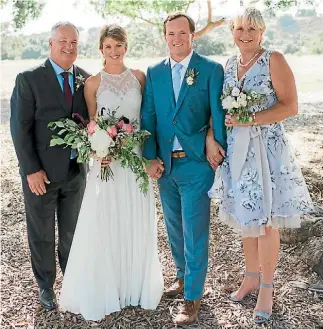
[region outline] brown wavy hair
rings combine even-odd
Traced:
[[[128,39],[126,30],[122,27],[116,24],[105,25],[101,30],[100,34],[99,49],[102,50],[103,48],[103,43],[106,38],[111,38],[116,41],[123,43],[124,43],[126,48],[128,47]],[[104,61],[104,66],[105,64],[105,59]]]

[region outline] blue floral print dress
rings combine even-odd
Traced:
[[[227,135],[228,148],[226,157],[222,165],[217,172],[214,184],[209,193],[209,197],[220,199],[219,217],[231,226],[242,231],[242,237],[256,237],[265,234],[265,226],[276,228],[288,227],[292,228],[300,226],[300,215],[305,212],[311,211],[313,207],[308,190],[300,169],[296,163],[284,130],[283,124],[279,122],[274,124],[246,127],[234,127]],[[229,59],[225,73],[223,90],[229,87],[238,87],[245,91],[252,90],[265,95],[265,101],[260,105],[250,110],[257,112],[269,108],[277,103],[278,99],[272,84],[269,68],[271,50],[266,50],[239,81],[237,75],[237,67],[238,55]]]

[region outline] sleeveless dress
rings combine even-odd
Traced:
[[[160,301],[163,291],[163,280],[157,247],[157,227],[153,187],[151,183],[146,197],[140,190],[134,176],[130,169],[122,168],[119,162],[113,161],[110,166],[114,174],[114,179],[102,182],[100,176],[100,163],[95,161],[88,175],[87,184],[62,286],[60,297],[60,309],[82,315],[87,320],[101,320],[105,315],[118,311],[127,306],[140,306],[146,309],[155,309]],[[97,108],[100,112],[102,108],[114,110],[118,108],[116,116],[122,116],[139,121],[141,102],[141,85],[131,71],[129,68],[121,74],[113,75],[101,71],[101,81],[97,94]]]
[[[217,172],[213,186],[209,192],[209,196],[220,200],[219,214],[220,219],[242,232],[242,237],[256,237],[265,234],[265,226],[271,226],[276,229],[285,227],[294,228],[300,226],[300,215],[313,209],[308,190],[299,167],[296,163],[282,123],[278,122],[274,124],[246,127],[235,127],[227,133],[227,141],[228,145],[227,154],[222,165]],[[268,108],[276,104],[278,99],[272,84],[269,68],[271,50],[266,50],[238,82],[237,67],[238,55],[229,59],[224,78],[223,91],[230,87],[237,87],[245,91],[252,90],[265,96],[266,100],[260,105],[249,110],[257,112]]]

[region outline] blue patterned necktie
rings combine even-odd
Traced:
[[[183,66],[182,64],[178,63],[177,62],[173,68],[174,72],[173,73],[173,86],[174,94],[176,102],[178,102],[177,101],[181,86],[181,78],[180,71]]]

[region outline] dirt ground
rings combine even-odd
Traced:
[[[132,328],[140,329],[147,328],[175,328],[172,317],[179,302],[183,300],[183,296],[173,299],[163,297],[156,311],[146,311],[139,308],[126,308],[121,312],[112,314],[100,322],[84,321],[81,316],[56,311],[46,312],[41,309],[38,303],[38,291],[30,265],[23,200],[16,159],[11,140],[8,120],[9,116],[8,101],[14,78],[6,72],[9,82],[1,92],[2,120],[0,129],[1,145],[1,279],[1,320],[0,327],[4,329],[23,328],[29,329],[34,328],[54,329],[63,328]],[[242,279],[244,270],[240,237],[226,226],[219,222],[217,216],[217,205],[214,201],[212,205],[212,215],[209,269],[198,322],[189,328],[258,328],[252,321],[253,308],[257,298],[254,294],[242,304],[236,304],[230,301],[228,295],[237,288]],[[275,282],[274,315],[266,328],[284,329],[323,328],[323,302],[310,290],[297,288],[300,282],[307,283],[323,283],[300,259],[302,245],[282,246]],[[323,172],[322,168],[323,150],[323,99],[309,101],[307,97],[301,101],[298,116],[287,120],[285,126],[303,172],[316,208],[310,216],[315,217],[322,216],[323,204]],[[156,193],[158,204],[158,245],[166,285],[174,279],[175,269],[167,242],[158,196]],[[62,277],[59,271],[55,291],[59,295]]]

